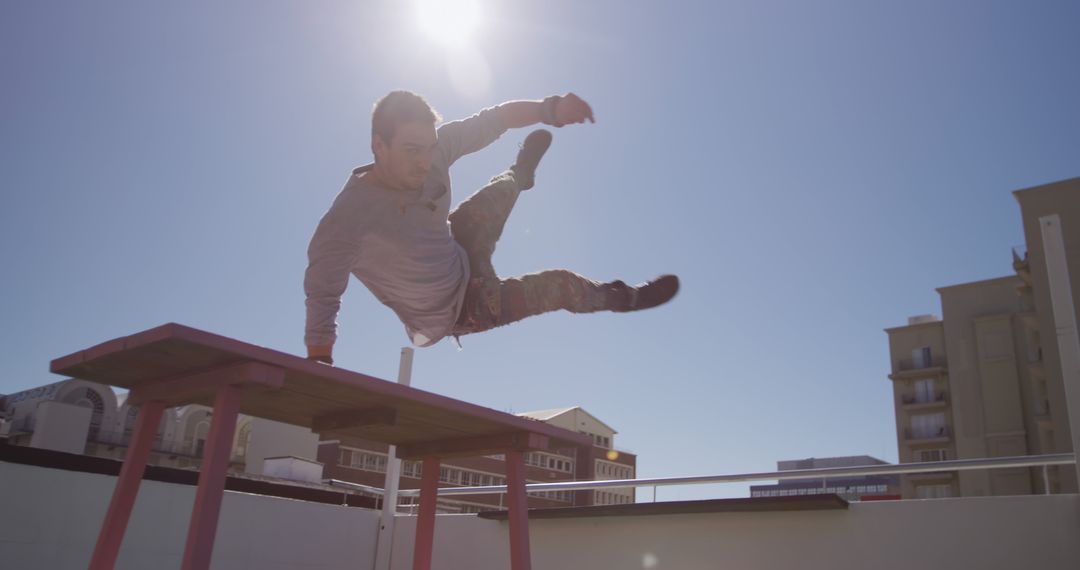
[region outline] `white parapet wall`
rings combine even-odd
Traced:
[[[530,520],[532,570],[707,570],[724,569],[907,570],[1015,570],[1023,567],[1044,570],[1074,570],[1080,567],[1080,495],[1051,495],[853,503],[848,510],[728,513]],[[507,523],[482,519],[467,515],[440,516],[436,528],[433,570],[506,570],[509,560]],[[392,570],[410,570],[415,518],[409,517],[398,520]]]
[[[379,514],[370,510],[232,492],[225,493],[211,567],[215,570],[249,569],[370,570]],[[0,569],[84,570],[87,566],[117,478],[100,475],[0,462]],[[196,487],[143,480],[115,570],[179,569]]]
[[[1011,570],[1018,568],[1061,570],[1080,568],[1080,495],[1052,495],[853,503],[848,510],[724,513],[564,519],[535,519],[530,522],[533,570],[712,570],[718,568],[854,570],[966,569]],[[379,512],[369,510],[226,492],[211,568],[215,570],[251,569],[366,570],[372,569]],[[114,477],[0,462],[0,567],[16,569],[85,569],[114,485]],[[179,569],[195,487],[144,480],[117,565],[118,570]],[[507,570],[509,559],[507,523],[462,514],[437,517],[433,570]],[[398,517],[393,544],[393,570],[410,570],[416,517]]]

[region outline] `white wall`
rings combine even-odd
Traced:
[[[533,570],[623,569],[714,570],[718,568],[793,569],[957,570],[971,568],[986,570],[1029,568],[1071,570],[1080,567],[1080,495],[1052,495],[853,503],[848,511],[763,512],[535,520],[530,522]],[[438,517],[433,570],[505,570],[509,559],[507,523],[481,519],[467,515],[451,515]],[[410,570],[415,518],[398,519],[392,570]]]
[[[262,475],[276,478],[313,483],[321,482],[323,474],[323,463],[298,458],[286,457],[267,458],[263,459],[263,470]]]
[[[1028,568],[1072,570],[1080,566],[1080,495],[1053,495],[855,503],[846,511],[768,512],[531,520],[533,570],[632,569],[708,570],[719,568],[858,570],[963,569],[998,570]],[[252,569],[371,570],[378,517],[374,511],[228,492],[224,501],[212,566],[214,570]],[[0,463],[0,562],[4,568],[65,570],[86,568],[115,481],[113,477]],[[195,487],[144,481],[117,567],[122,570],[179,568]],[[438,517],[433,570],[506,570],[509,558],[507,523],[464,515],[447,515]],[[415,517],[398,517],[392,569],[410,570]]]
[[[263,473],[264,460],[269,457],[291,456],[316,461],[319,437],[309,429],[261,418],[253,417],[251,421],[251,436],[246,452],[245,469],[248,473],[259,474]]]
[[[249,569],[370,570],[379,514],[368,510],[231,492],[225,493],[211,567],[215,570]],[[0,567],[13,569],[84,570],[88,563],[117,478],[113,477],[0,462]],[[143,480],[116,566],[116,570],[179,569],[196,487]]]

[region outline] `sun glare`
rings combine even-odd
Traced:
[[[475,31],[479,27],[482,17],[480,7],[476,0],[417,0],[416,7],[420,28],[424,34],[432,40],[446,47],[459,47],[467,44]]]

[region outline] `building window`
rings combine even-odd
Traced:
[[[935,383],[933,379],[923,379],[915,381],[915,403],[929,403],[934,401]]]
[[[372,472],[385,473],[388,459],[386,455],[353,449],[343,448],[339,450],[339,464],[348,467]]]
[[[940,437],[945,435],[945,422],[944,413],[916,415],[911,417],[911,428],[913,437],[917,439]]]
[[[573,462],[560,456],[539,452],[529,452],[524,455],[524,462],[528,465],[569,473],[573,473]]]
[[[614,463],[602,460],[596,460],[596,477],[599,479],[611,480],[612,479],[634,479],[634,471],[630,466]]]
[[[420,461],[404,460],[402,466],[402,474],[407,477],[414,478],[420,478],[422,474],[422,464]]]
[[[918,369],[927,368],[932,366],[932,361],[931,346],[923,346],[912,351],[913,368]]]
[[[578,432],[590,436],[593,440],[595,446],[604,448],[609,449],[611,448],[611,441],[609,437],[600,435],[582,430]]]

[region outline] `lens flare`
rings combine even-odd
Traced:
[[[430,39],[446,47],[460,47],[468,44],[472,36],[481,23],[482,13],[479,4],[476,0],[417,0],[415,5],[420,29]]]
[[[613,450],[608,450],[606,454],[606,458],[610,461],[614,461],[618,459],[619,458],[619,454],[617,451]]]

